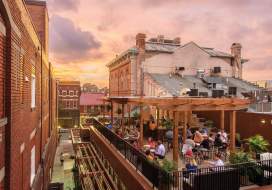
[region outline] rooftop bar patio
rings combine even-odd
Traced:
[[[266,159],[258,160],[258,159],[245,163],[233,165],[229,160],[228,153],[237,151],[236,142],[236,112],[247,108],[250,102],[248,99],[226,98],[170,98],[148,97],[112,97],[106,100],[111,103],[111,121],[102,120],[102,122],[95,120],[94,126],[99,131],[146,177],[157,189],[238,189],[241,187],[255,184],[262,185],[271,184],[272,180],[272,172],[271,153]],[[220,112],[221,125],[218,130],[224,129],[225,111],[230,112],[230,125],[228,133],[228,139],[224,148],[216,147],[212,145],[210,150],[203,150],[199,143],[194,149],[193,155],[189,157],[182,152],[183,147],[188,141],[188,130],[197,131],[202,131],[198,128],[195,130],[191,122],[194,111],[216,111]],[[156,141],[155,144],[161,140],[166,148],[165,157],[161,158],[154,154],[156,150],[152,147],[148,146],[148,136],[146,136],[144,126],[147,121],[156,126],[157,133],[153,136]],[[164,138],[166,134],[160,135],[160,131],[165,131],[161,125],[164,120],[172,122],[172,137],[171,142]],[[138,123],[131,120],[131,108],[139,107],[139,116]],[[214,160],[218,152],[222,155],[221,159],[225,162],[224,166],[210,165]],[[186,169],[186,165],[192,158],[197,160],[198,166],[192,171]],[[114,118],[114,106],[117,105],[122,107],[118,114],[119,118]],[[147,105],[149,107],[155,107],[155,112],[146,109]],[[209,135],[214,132],[209,131],[204,135]],[[132,134],[128,133],[130,129],[134,132]],[[127,113],[124,112],[126,107]],[[165,168],[168,162],[168,167]]]

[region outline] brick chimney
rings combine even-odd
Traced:
[[[232,76],[238,78],[242,79],[242,68],[241,51],[242,47],[240,43],[233,43],[231,47],[231,55],[234,57],[232,61]]]
[[[138,33],[136,36],[136,46],[138,49],[142,49],[143,51],[145,48],[145,43],[146,35],[142,33]]]
[[[158,35],[157,40],[159,43],[164,43],[164,35]]]

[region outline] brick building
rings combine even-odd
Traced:
[[[57,140],[56,99],[56,92],[57,84],[52,74],[52,67],[48,60],[48,19],[46,3],[42,1],[37,2],[33,1],[15,0],[2,0],[0,3],[0,118],[0,190],[5,189],[16,190],[21,189],[25,190],[32,189],[46,189],[50,179],[50,174],[53,162]]]
[[[75,126],[79,126],[80,124],[80,112],[79,108],[80,98],[81,89],[79,81],[59,81],[58,90],[58,106],[59,104],[58,111],[58,122],[59,126],[66,128],[71,128]]]
[[[203,47],[193,42],[181,44],[179,37],[172,39],[167,39],[160,35],[156,38],[146,39],[146,35],[141,33],[136,35],[136,45],[123,52],[107,64],[110,73],[109,80],[109,92],[110,96],[137,96],[141,95],[150,96],[186,96],[191,89],[195,89],[195,96],[214,96],[214,94],[242,96],[243,93],[251,91],[258,91],[259,87],[242,79],[243,66],[248,60],[243,58],[241,53],[242,47],[239,43],[233,43],[230,47],[230,52],[224,52],[208,47]]]

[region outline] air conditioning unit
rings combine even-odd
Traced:
[[[189,96],[198,96],[198,89],[190,89]]]
[[[219,98],[224,96],[224,90],[212,90],[212,97],[215,98]]]
[[[236,96],[237,94],[237,87],[229,87],[229,92],[228,90],[229,95],[231,95]]]
[[[208,92],[199,92],[199,96],[204,97],[208,97]]]
[[[214,73],[221,73],[221,67],[214,67],[213,72]]]

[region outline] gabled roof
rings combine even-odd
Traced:
[[[157,42],[153,42],[147,41],[145,45],[146,51],[163,52],[168,53],[172,53],[179,47],[181,46],[178,44],[162,43]]]
[[[103,98],[106,96],[102,93],[81,93],[80,100],[80,105],[103,105]]]

